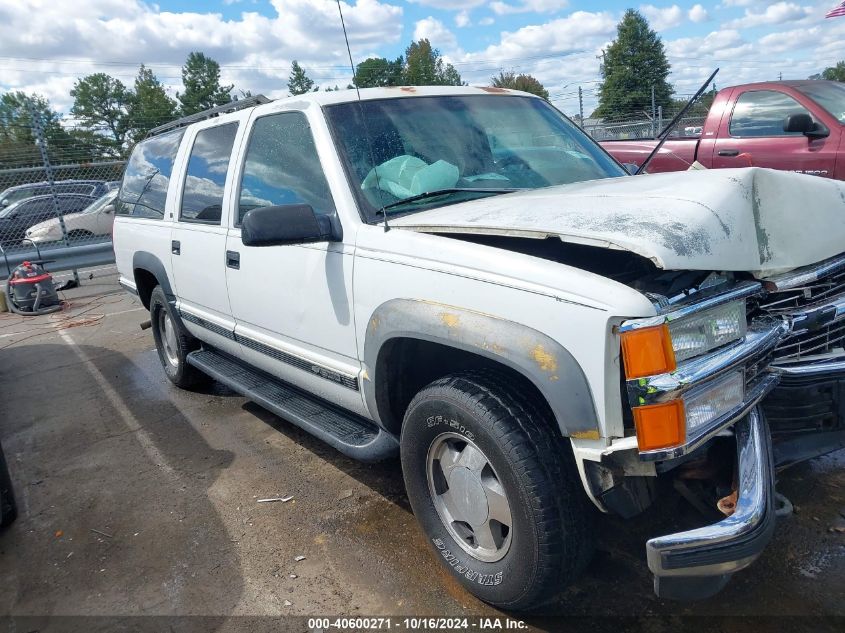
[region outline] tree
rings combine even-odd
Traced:
[[[385,58],[369,58],[358,65],[353,79],[353,83],[360,88],[398,86],[403,84],[403,67],[404,61],[401,56],[393,61],[388,60]]]
[[[421,39],[413,43],[406,49],[403,82],[406,85],[464,85],[459,73],[452,65],[444,62],[440,53],[437,49],[433,49],[428,39]]]
[[[845,82],[845,61],[839,61],[835,66],[826,68],[822,73],[811,76],[810,79],[820,79]]]
[[[151,70],[141,65],[134,84],[134,90],[130,95],[128,105],[128,114],[131,138],[136,142],[144,137],[148,131],[157,126],[172,120],[177,115],[177,103],[167,95],[163,86]]]
[[[491,78],[492,85],[495,87],[513,89],[531,93],[548,100],[549,94],[542,84],[535,77],[525,74],[516,75],[515,71],[500,71],[499,75]]]
[[[121,81],[104,73],[96,73],[78,80],[69,94],[75,99],[70,112],[81,119],[84,127],[110,137],[110,145],[114,154],[121,154],[129,129],[128,108],[131,97],[131,93]]]
[[[233,85],[224,86],[220,85],[220,68],[219,63],[201,52],[190,52],[182,69],[182,80],[185,93],[177,94],[182,115],[189,115],[230,102]]]
[[[670,104],[673,91],[667,80],[670,70],[663,44],[656,32],[650,28],[647,20],[637,10],[629,9],[617,27],[617,39],[606,49],[604,62],[601,69],[603,81],[599,89],[599,105],[594,115],[605,118],[620,118],[628,116],[642,116],[643,111],[650,112],[652,87],[655,95],[655,105],[667,108]]]
[[[296,60],[292,60],[291,71],[288,83],[288,88],[291,95],[298,95],[311,92],[313,88],[316,92],[319,88],[314,88],[314,82],[306,73]]]

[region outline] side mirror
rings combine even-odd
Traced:
[[[103,213],[109,215],[114,213],[115,209],[115,205],[113,203],[106,205],[103,209]]]
[[[322,214],[317,214],[309,204],[289,204],[252,209],[245,214],[241,226],[241,239],[244,246],[266,246],[299,244],[319,242],[336,241],[340,239],[339,232],[335,230],[330,217]]]
[[[784,120],[783,127],[784,131],[790,133],[800,133],[811,138],[823,138],[829,136],[829,131],[823,124],[814,122],[811,116],[807,113],[796,113],[787,115]]]

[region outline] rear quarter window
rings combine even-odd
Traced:
[[[119,192],[115,211],[117,215],[144,218],[163,219],[165,204],[175,159],[184,131],[181,129],[141,141],[134,149],[127,165]]]

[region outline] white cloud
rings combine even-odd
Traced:
[[[428,39],[433,47],[450,50],[457,48],[457,40],[455,35],[440,21],[430,16],[416,22],[413,38],[415,40],[424,39]]]
[[[457,28],[463,28],[467,27],[471,25],[471,21],[469,13],[466,9],[457,13],[454,20]]]
[[[569,5],[568,0],[521,0],[516,4],[510,4],[498,0],[490,3],[491,10],[498,15],[502,15],[533,12],[534,13],[549,13],[561,10]]]
[[[750,28],[758,26],[779,24],[787,22],[793,22],[807,18],[813,14],[813,7],[807,6],[801,6],[792,2],[780,1],[766,7],[764,11],[758,13],[746,8],[744,17],[729,22],[726,26],[729,28]]]
[[[297,59],[319,85],[345,85],[349,79],[348,63],[336,3],[322,0],[272,0],[275,17],[246,11],[236,19],[224,19],[220,13],[168,12],[140,0],[75,0],[71,19],[65,3],[45,3],[38,0],[20,0],[0,6],[0,57],[69,60],[115,61],[125,65],[55,61],[43,64],[29,61],[1,62],[0,89],[40,90],[60,110],[68,111],[70,104],[66,76],[75,77],[102,70],[130,84],[142,61],[154,70],[172,94],[181,89],[180,67],[189,52],[199,49],[222,64],[222,80],[239,88],[284,97],[291,59]],[[350,0],[342,4],[354,57],[400,41],[403,34],[403,8],[377,0]]]
[[[409,2],[441,9],[452,10],[467,9],[476,7],[486,3],[487,0],[408,0]]]
[[[684,19],[684,11],[677,5],[661,8],[649,4],[640,6],[640,11],[648,20],[652,28],[658,31],[662,31],[676,27],[682,23]]]
[[[494,24],[495,21],[494,18],[488,16],[483,18],[478,21],[479,25],[484,26],[488,26]]]
[[[701,23],[711,20],[708,12],[701,4],[697,4],[690,8],[688,12],[688,16],[691,21],[695,23]]]

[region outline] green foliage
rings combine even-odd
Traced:
[[[167,95],[164,88],[152,71],[142,64],[134,83],[134,90],[130,95],[128,102],[128,114],[130,130],[130,136],[134,142],[141,140],[153,128],[169,121],[177,116],[177,103]]]
[[[291,71],[288,83],[288,89],[291,95],[299,95],[320,89],[314,87],[314,82],[306,73],[296,60],[292,60]]]
[[[445,63],[439,51],[433,48],[428,39],[421,39],[413,43],[406,49],[403,79],[403,84],[420,86],[431,85],[465,85],[459,73],[451,64]]]
[[[393,61],[388,60],[385,58],[369,58],[365,60],[358,65],[352,82],[359,88],[398,86],[403,84],[403,69],[404,61],[401,56]]]
[[[811,76],[810,79],[821,79],[834,81],[845,82],[845,61],[839,61],[835,66],[826,68],[822,73]]]
[[[182,79],[184,92],[176,94],[180,104],[181,115],[185,116],[228,103],[232,100],[231,95],[233,85],[224,86],[220,85],[220,68],[219,63],[201,52],[190,52],[182,69]]]
[[[599,89],[599,105],[593,116],[611,119],[635,116],[642,116],[642,111],[650,111],[652,86],[655,93],[655,104],[666,109],[670,106],[673,90],[667,80],[670,68],[661,39],[650,27],[647,20],[637,11],[629,9],[617,27],[617,38],[605,52],[605,60],[602,66],[603,81]]]
[[[121,81],[104,73],[96,73],[78,80],[69,94],[75,99],[70,113],[80,118],[85,127],[96,130],[109,137],[110,153],[118,155],[121,151],[130,127],[128,115],[128,111],[131,93]]]
[[[521,74],[517,75],[514,71],[500,71],[499,75],[491,78],[492,86],[502,88],[518,90],[534,94],[548,100],[549,94],[540,81],[528,74]]]
[[[35,166],[41,166],[42,160],[33,129],[32,107],[41,124],[51,162],[55,163],[88,161],[101,156],[109,149],[107,139],[101,135],[90,133],[80,133],[74,130],[67,131],[60,123],[61,115],[54,111],[46,99],[38,95],[28,95],[19,91],[0,94],[0,169]]]

